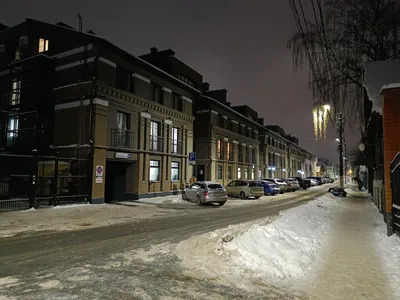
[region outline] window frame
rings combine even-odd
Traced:
[[[49,40],[44,38],[39,38],[38,42],[38,46],[37,51],[38,49],[38,53],[44,53],[48,51],[49,49]]]
[[[160,160],[150,160],[149,163],[149,181],[152,182],[159,182],[160,180]],[[157,178],[156,180],[152,180],[151,177],[152,173],[152,169],[156,169],[157,171]],[[152,164],[152,163],[157,163],[153,165]]]
[[[175,161],[172,161],[171,164],[171,181],[179,181],[180,179],[180,163]],[[173,175],[174,177],[173,171],[176,170],[177,170],[177,176],[174,180],[174,178]]]

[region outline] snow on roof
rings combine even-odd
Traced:
[[[364,85],[367,91],[368,97],[373,104],[372,110],[378,113],[382,114],[382,97],[381,93],[383,89],[398,87],[400,87],[400,60],[386,60],[384,61],[368,62],[364,64],[365,75],[364,78]]]

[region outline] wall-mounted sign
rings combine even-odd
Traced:
[[[103,181],[104,169],[102,165],[97,165],[96,168],[96,173],[95,182],[98,183],[103,183]]]
[[[131,154],[130,153],[126,153],[116,152],[115,154],[115,158],[125,159],[129,159],[131,158]]]

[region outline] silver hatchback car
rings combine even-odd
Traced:
[[[182,198],[185,200],[192,201],[196,202],[196,204],[201,205],[208,203],[218,203],[220,207],[226,203],[227,199],[227,193],[223,185],[219,184],[221,183],[206,181],[199,181],[194,183],[187,188],[185,188],[182,194]]]

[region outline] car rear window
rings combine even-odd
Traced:
[[[250,181],[249,183],[249,187],[262,187],[262,183],[257,181]]]
[[[280,183],[284,183],[284,181],[282,180],[276,180],[276,182]]]
[[[223,187],[222,185],[218,184],[209,184],[208,187],[208,189],[213,190],[218,189],[222,189]]]

